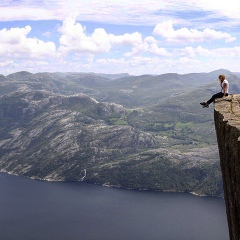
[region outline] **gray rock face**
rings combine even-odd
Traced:
[[[224,189],[224,193],[226,205],[229,228],[230,238],[232,240],[240,240],[240,141],[240,125],[239,121],[240,117],[240,95],[230,95],[230,96],[220,100],[215,105],[215,110],[214,114],[216,131],[217,135],[219,150],[222,173]]]
[[[66,171],[71,171],[76,168],[79,168],[79,172],[97,162],[99,163],[109,161],[116,153],[120,156],[130,151],[135,152],[142,148],[150,148],[154,146],[156,141],[151,134],[135,130],[133,127],[122,125],[108,125],[104,120],[112,117],[119,118],[127,112],[121,105],[106,103],[99,103],[95,100],[85,95],[81,94],[71,96],[67,96],[58,95],[42,91],[34,91],[29,92],[18,92],[3,96],[0,103],[2,119],[6,119],[8,128],[6,136],[2,136],[0,140],[1,153],[1,158],[0,167],[4,170],[29,176],[39,178],[65,179]],[[82,176],[76,174],[72,180],[80,180]]]

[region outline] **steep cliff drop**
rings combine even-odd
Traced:
[[[227,217],[229,229],[230,240],[240,240],[240,95],[231,95],[225,98],[216,100],[215,105],[214,117],[220,157],[220,161],[222,173],[225,199],[226,205]]]

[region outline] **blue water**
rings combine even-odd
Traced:
[[[73,182],[47,182],[12,176],[5,173],[0,173],[0,239],[3,240],[225,240],[229,239],[226,217],[224,200],[219,198],[199,197],[188,194],[180,193],[168,193],[137,191],[108,188],[89,184]]]

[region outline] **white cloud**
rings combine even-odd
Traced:
[[[63,33],[62,34],[60,38],[60,42],[61,46],[59,50],[64,53],[73,52],[77,52],[98,53],[107,52],[109,51],[111,47],[108,34],[106,32],[103,28],[99,28],[95,29],[91,36],[87,36],[86,30],[87,29],[80,24],[81,23],[76,23],[74,18],[67,18],[67,19],[63,21],[63,25],[59,28],[59,32]]]
[[[11,44],[15,45],[16,44],[20,44],[26,36],[30,33],[31,29],[31,27],[29,25],[24,28],[12,28],[9,30],[5,28],[0,31],[0,40],[2,44]]]
[[[189,69],[183,66],[186,62],[190,68],[190,66],[195,66],[195,71],[197,65],[198,67],[200,62],[192,59],[184,58],[177,58],[171,59],[167,58],[151,57],[135,56],[128,59],[119,58],[121,59],[101,59],[94,64],[93,68],[97,71],[102,72],[104,71],[110,73],[123,72],[127,72],[134,75],[151,74],[160,74],[168,72],[177,72],[179,73],[188,72]],[[174,67],[175,71],[171,71]],[[111,66],[111,68],[108,67]]]
[[[211,57],[212,55],[210,54],[212,54],[210,50],[202,47],[200,46],[199,46],[195,48],[191,47],[186,47],[183,49],[181,49],[179,55],[182,56],[190,57],[192,58],[198,56]]]
[[[1,7],[0,5],[0,20],[3,21],[25,20],[43,20],[56,19],[51,11],[41,8],[42,7],[35,8],[30,5],[25,7],[19,6],[11,7],[13,6]]]
[[[79,14],[77,20],[82,21],[102,22],[114,24],[148,25],[153,26],[160,22],[174,19],[179,22],[184,19],[184,12],[203,12],[208,11],[212,13],[207,18],[216,17],[220,18],[225,17],[236,20],[234,21],[230,21],[226,24],[232,24],[234,25],[239,24],[240,18],[239,12],[240,10],[240,1],[236,0],[197,0],[150,0],[123,0],[119,1],[107,0],[102,1],[96,0],[70,0],[66,1],[62,0],[42,0],[38,1],[26,0],[17,1],[5,0],[0,1],[0,18],[2,21],[25,20],[63,20],[74,13]],[[193,26],[195,21],[190,21]],[[175,14],[176,12],[181,14]]]
[[[131,34],[127,33],[122,35],[117,36],[112,34],[109,35],[111,43],[114,44],[118,45],[131,46],[135,46],[139,44],[142,44],[142,35],[140,33],[136,32],[135,32]]]
[[[148,52],[154,54],[158,55],[159,56],[168,56],[170,55],[165,48],[159,48],[157,44],[155,43],[153,43],[149,45]]]
[[[28,38],[27,36],[30,32],[32,27],[28,26],[24,27],[26,28],[13,28],[9,29],[3,28],[5,29],[0,30],[0,57],[20,58],[31,57],[37,58],[42,57],[48,55],[53,55],[55,52],[56,48],[54,43],[52,42],[45,42],[36,38]]]
[[[2,61],[4,62],[0,62],[0,67],[8,67],[14,64],[14,62],[12,61]]]
[[[129,57],[137,56],[143,54],[150,54],[159,56],[163,56],[165,57],[170,56],[170,52],[169,54],[166,49],[158,46],[158,44],[156,40],[153,41],[154,38],[153,37],[149,43],[149,41],[150,37],[147,37],[144,41],[137,45],[133,47],[131,52],[128,52],[124,54],[124,56]]]
[[[214,57],[215,56],[219,58],[223,58],[227,60],[226,61],[230,59],[230,58],[235,59],[237,60],[235,60],[237,63],[240,56],[240,46],[236,46],[232,48],[225,48],[223,47],[211,50],[211,51]]]
[[[232,61],[237,61],[237,60],[240,56],[240,46],[230,47],[231,48],[222,47],[210,49],[206,48],[201,47],[203,46],[199,46],[195,48],[193,47],[184,47],[186,48],[176,50],[174,55],[176,59],[178,57],[182,58],[197,59],[204,58],[205,60],[203,61],[209,61],[212,59],[221,59],[227,63],[227,62]]]
[[[122,24],[141,24],[146,21],[144,19],[149,18],[147,25],[155,24],[155,12],[164,7],[165,8],[167,4],[163,1],[153,0],[151,2],[144,0],[124,0],[118,1],[106,0],[102,1],[96,0],[70,0],[66,1],[62,0],[51,0],[33,1],[29,0],[12,2],[11,0],[5,0],[4,2],[0,1],[0,18],[5,21],[20,20],[63,20],[67,17],[77,13],[79,21],[85,21],[104,22]]]
[[[127,61],[123,58],[116,59],[112,58],[108,58],[110,59],[98,59],[97,62],[98,63],[107,65],[105,64],[125,64],[126,62]]]
[[[210,0],[212,1],[206,0],[201,0],[197,1],[191,0],[190,1],[194,2],[195,6],[205,11],[212,11],[218,13],[219,15],[227,17],[231,19],[240,19],[239,10],[240,12],[240,1],[236,0]]]
[[[134,55],[128,58],[120,58],[112,59],[103,58],[99,59],[92,65],[92,69],[101,72],[108,72],[112,73],[117,72],[127,72],[134,75],[149,74],[158,74],[170,72],[184,73],[195,72],[205,72],[212,71],[217,69],[224,68],[228,69],[232,71],[239,71],[239,65],[238,60],[240,56],[240,46],[236,47],[226,48],[220,48],[210,49],[200,46],[196,47],[190,47],[180,48],[174,51],[171,56],[165,57],[159,57],[155,55],[154,57],[134,56]]]
[[[175,42],[199,42],[215,40],[224,39],[228,42],[230,42],[236,40],[236,38],[232,37],[230,34],[221,32],[222,31],[216,31],[212,29],[207,28],[202,31],[200,31],[196,29],[180,28],[181,29],[174,30],[172,21],[169,21],[157,24],[153,31],[153,34],[163,37],[166,41]]]
[[[76,23],[75,18],[68,18],[63,21],[63,25],[58,30],[63,34],[60,38],[60,45],[59,51],[64,54],[67,54],[71,52],[78,53],[96,54],[103,53],[107,53],[111,51],[115,46],[118,50],[122,46],[131,48],[131,52],[128,52],[123,55],[130,57],[134,55],[138,55],[144,53],[149,53],[153,54],[166,56],[168,55],[167,51],[163,48],[159,48],[155,39],[151,36],[146,37],[143,41],[141,34],[137,32],[131,33],[126,33],[122,35],[116,35],[107,33],[104,28],[96,28],[92,34],[88,34],[86,27],[83,27],[80,23]]]
[[[73,52],[92,53],[96,54],[99,53],[105,53],[109,52],[112,47],[116,45],[119,46],[135,46],[142,43],[142,38],[141,34],[137,32],[130,34],[128,33],[121,35],[108,34],[103,28],[96,28],[92,34],[88,34],[86,27],[83,27],[80,23],[76,23],[75,18],[68,18],[63,21],[63,25],[59,30],[62,34],[60,41],[61,46],[60,51],[65,53],[69,52]]]
[[[23,0],[19,1],[5,0],[0,1],[0,20],[3,21],[26,20],[58,20],[62,21],[73,14],[78,14],[77,20],[82,21],[101,22],[113,24],[120,24],[144,26],[142,25],[154,26],[160,22],[166,21],[173,19],[178,23],[190,24],[191,26],[202,25],[206,25],[210,28],[213,28],[220,23],[216,19],[225,18],[224,21],[220,21],[222,26],[228,27],[232,25],[237,26],[239,25],[240,17],[240,1],[236,0],[210,0],[180,0],[182,1],[174,0],[138,0],[123,0],[119,1],[107,0],[102,1],[96,0],[67,0],[45,0],[37,1]],[[202,15],[196,14],[194,18],[189,20],[184,17],[190,12],[206,13],[204,20]],[[207,19],[211,21],[204,22]]]
[[[203,6],[204,0],[195,1],[191,0],[187,1],[158,1],[148,2],[141,0],[137,1],[115,1],[109,0],[101,1],[93,0],[85,1],[81,0],[77,1],[50,1],[45,11],[46,1],[35,1],[21,0],[22,5],[14,4],[9,8],[3,7],[3,2],[0,3],[0,21],[14,13],[18,17],[21,13],[24,20],[24,10],[22,14],[19,9],[26,8],[26,17],[32,18],[36,14],[36,19],[40,18],[61,19],[68,15],[74,17],[64,19],[57,33],[46,25],[41,34],[41,28],[32,30],[31,22],[25,27],[18,28],[0,29],[0,69],[6,69],[40,71],[74,71],[113,72],[128,72],[132,74],[158,74],[166,72],[176,72],[180,73],[206,71],[222,68],[237,71],[240,54],[240,46],[234,46],[235,37],[239,33],[230,34],[230,28],[220,31],[213,27],[204,27],[207,21],[211,25],[211,19],[203,20],[205,11],[201,17],[202,9],[212,11],[215,18],[225,16],[222,10],[214,1],[208,6]],[[95,21],[107,23],[113,23],[144,25],[152,25],[147,28],[136,28],[123,26],[119,27],[120,34],[109,32],[112,27],[118,27],[110,24],[107,28],[97,27],[89,32],[90,27],[94,27]],[[184,17],[185,10],[192,17],[190,13],[191,9],[197,11],[196,17],[200,21],[194,22]],[[87,21],[91,20],[88,28],[80,23],[79,19]],[[31,37],[35,33],[49,41],[40,40],[39,37]],[[160,16],[158,10],[161,8],[163,14]],[[9,1],[4,0],[7,7]],[[4,14],[4,10],[11,11]],[[55,44],[52,39],[59,42]],[[235,18],[234,25],[238,22]],[[154,28],[153,33],[149,33]]]

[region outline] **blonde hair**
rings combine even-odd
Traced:
[[[226,78],[224,74],[220,74],[222,75],[219,75],[219,81],[223,82]]]

